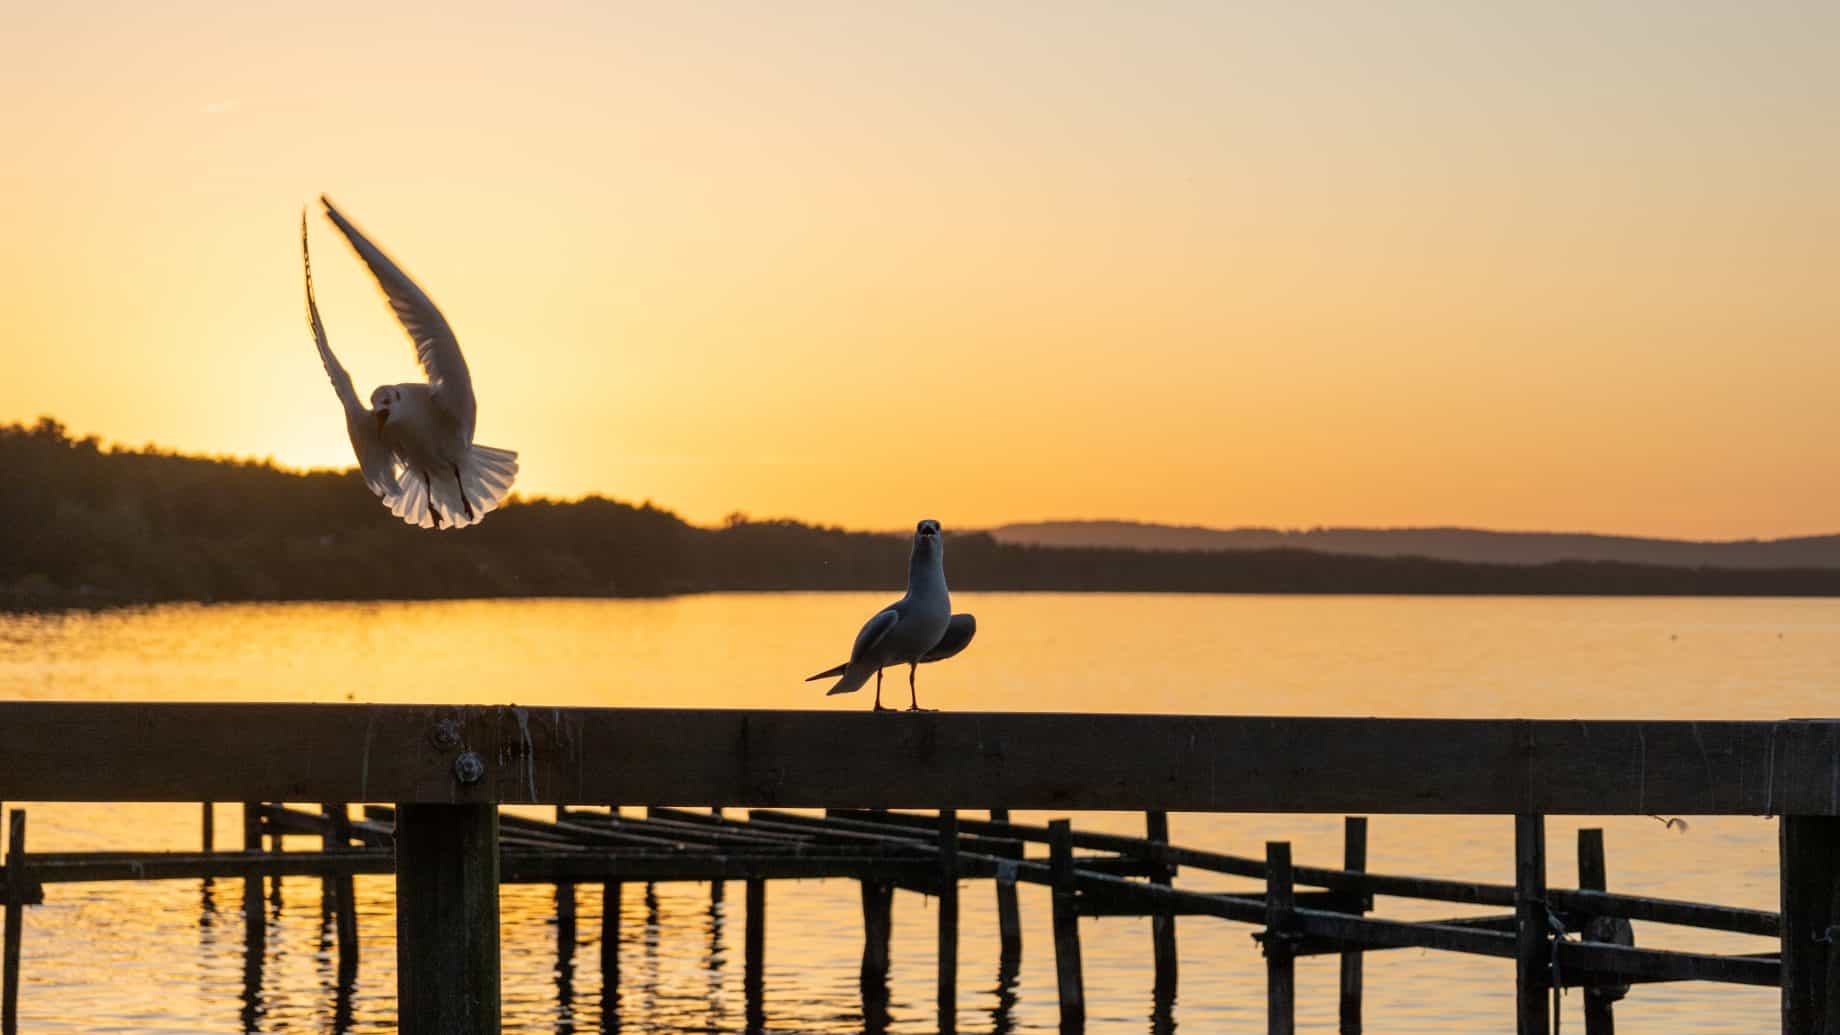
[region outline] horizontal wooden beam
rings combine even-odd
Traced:
[[[1146,809],[1211,812],[1538,814],[1840,814],[1840,721],[1744,722],[1457,720],[1000,713],[875,714],[870,712],[546,708],[507,706],[0,702],[0,799],[55,801],[182,801],[221,800],[705,804],[795,807]]]

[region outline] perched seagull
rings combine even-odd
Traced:
[[[910,710],[919,710],[915,680],[916,665],[951,658],[966,648],[977,631],[973,614],[952,614],[943,567],[943,544],[939,522],[930,519],[919,522],[913,541],[906,596],[871,618],[859,631],[848,662],[807,678],[807,682],[840,675],[826,696],[853,692],[863,687],[872,672],[876,679],[875,711],[886,710],[880,701],[882,668],[906,662],[910,667]]]
[[[381,386],[372,392],[370,409],[359,402],[350,377],[330,349],[314,298],[304,210],[302,218],[302,241],[309,323],[325,369],[345,410],[347,430],[367,486],[404,522],[424,528],[461,528],[476,523],[505,500],[518,471],[517,452],[473,444],[476,403],[468,369],[453,332],[432,300],[384,253],[373,244],[324,196],[320,197],[327,214],[369,268],[414,345],[429,382]]]

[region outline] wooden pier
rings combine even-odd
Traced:
[[[1365,953],[1412,947],[1514,960],[1517,1032],[1548,1032],[1555,989],[1583,989],[1588,1034],[1614,1031],[1613,1005],[1635,985],[1675,980],[1780,986],[1786,1035],[1840,1031],[1840,991],[1829,991],[1840,884],[1840,723],[1448,721],[1089,715],[923,715],[474,707],[0,703],[0,798],[18,801],[245,801],[244,851],[184,853],[30,853],[25,814],[13,811],[4,863],[6,1035],[16,1026],[21,913],[50,883],[212,877],[244,879],[247,915],[260,917],[264,877],[320,875],[336,922],[341,984],[358,972],[350,883],[353,874],[396,873],[400,1030],[451,1033],[498,1032],[497,892],[501,882],[556,884],[559,934],[574,944],[574,884],[602,883],[613,902],[625,882],[743,880],[747,891],[746,982],[750,1024],[760,1025],[767,891],[777,878],[852,878],[862,885],[864,1026],[887,1008],[889,898],[897,887],[937,896],[939,1028],[955,1028],[960,883],[992,880],[1005,958],[1022,951],[1014,885],[1033,882],[1049,889],[1063,1030],[1079,1030],[1085,1017],[1079,919],[1094,916],[1142,916],[1152,925],[1158,1010],[1175,999],[1177,917],[1250,925],[1266,955],[1269,1031],[1293,1031],[1295,959],[1339,955],[1341,1031],[1360,1031]],[[1602,833],[1580,833],[1577,887],[1548,887],[1545,815],[1776,815],[1781,818],[1781,913],[1609,893]],[[1340,866],[1304,866],[1281,841],[1244,856],[1169,843],[1166,813],[1176,811],[1502,814],[1515,819],[1502,859],[1514,882],[1497,884],[1375,873],[1366,868],[1367,819],[1347,818]],[[1726,956],[1635,947],[1632,920],[1733,932],[1759,938],[1759,952]],[[1010,809],[1142,811],[1143,837],[1010,821]],[[1382,919],[1374,903],[1393,897],[1500,910],[1442,922]],[[1261,881],[1262,891],[1227,894],[1184,889],[1189,871]],[[553,820],[501,812],[499,803],[555,805]],[[264,851],[286,837],[313,839],[318,851]],[[618,989],[618,951],[602,953],[612,989]],[[655,802],[635,816],[608,803]]]

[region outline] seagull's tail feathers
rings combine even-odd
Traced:
[[[459,468],[445,471],[406,468],[398,478],[399,492],[384,498],[385,505],[404,522],[421,528],[448,529],[464,528],[477,523],[489,512],[499,507],[508,495],[519,468],[516,452],[487,446],[473,446]]]
[[[821,672],[808,677],[804,680],[808,682],[841,675],[847,670],[847,663],[843,663]]]
[[[423,528],[443,527],[436,522],[440,515],[430,491],[429,483],[417,469],[410,468],[403,471],[398,479],[398,493],[384,497],[383,501],[393,514],[408,524]]]
[[[846,665],[839,681],[827,691],[827,696],[854,692],[862,688],[875,671],[874,667],[866,666],[852,668]],[[831,673],[827,672],[813,678],[821,678]]]
[[[461,483],[464,489],[465,501],[461,508],[462,516],[470,505],[472,516],[468,524],[481,520],[486,513],[498,508],[509,494],[519,469],[517,452],[486,446],[476,445],[471,447],[467,458],[462,467]]]

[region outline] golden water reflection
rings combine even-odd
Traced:
[[[1840,653],[1840,602],[1788,600],[1382,598],[960,594],[956,606],[979,614],[980,638],[962,657],[921,671],[921,702],[948,709],[1481,716],[1774,718],[1825,714]],[[866,695],[827,699],[802,677],[840,660],[859,622],[889,598],[870,594],[729,594],[646,601],[528,601],[220,606],[0,617],[0,698],[72,699],[454,701],[581,705],[867,708]],[[359,877],[362,964],[355,992],[341,1000],[315,879],[286,879],[267,907],[268,952],[253,988],[243,958],[242,896],[238,881],[56,886],[26,917],[22,1030],[41,1032],[391,1031],[395,937],[389,877]],[[669,1033],[744,1030],[739,889],[713,904],[708,884],[628,886],[622,900],[620,1031]],[[1612,889],[1775,909],[1775,823],[1759,819],[1694,819],[1684,832],[1643,817],[1591,820],[1550,820],[1551,880],[1571,884],[1576,828],[1605,827]],[[772,1031],[859,1031],[860,899],[849,881],[776,882],[769,891],[765,1010]],[[598,1031],[616,1026],[600,986],[600,887],[583,886],[574,953],[558,953],[551,887],[506,886],[502,912],[506,1032]],[[1367,1031],[1503,1031],[1512,1015],[1512,975],[1507,963],[1407,951],[1368,957]],[[1046,897],[1023,888],[1024,955],[1014,975],[1001,974],[991,888],[979,883],[963,889],[960,1031],[1053,1031],[1057,1021]],[[1263,965],[1246,927],[1190,918],[1180,922],[1181,986],[1171,1019],[1188,1032],[1259,1030],[1263,1024]],[[1511,880],[1511,820],[1485,817],[1375,817],[1369,847],[1373,870]],[[194,848],[198,837],[197,805],[28,805],[34,849]],[[1153,1031],[1148,921],[1103,919],[1085,926],[1090,1032]],[[1776,1015],[1774,990],[1694,985],[1644,985],[1617,1008],[1620,1031],[1725,1034],[1766,1029]],[[1292,840],[1300,864],[1340,859],[1339,816],[1175,816],[1176,841],[1252,855],[1269,839]],[[933,921],[929,900],[896,894],[889,1031],[932,1031]],[[1336,969],[1332,958],[1298,963],[1300,1031],[1334,1030]],[[1639,944],[1722,951],[1761,951],[1756,940],[1637,924]],[[1382,915],[1429,918],[1450,907],[1381,901]],[[1078,822],[1136,834],[1141,816],[1095,815]],[[222,848],[234,847],[235,809],[221,805],[217,825]],[[1583,1030],[1576,994],[1565,1001],[1566,1024]],[[1183,875],[1194,888],[1244,885]]]

